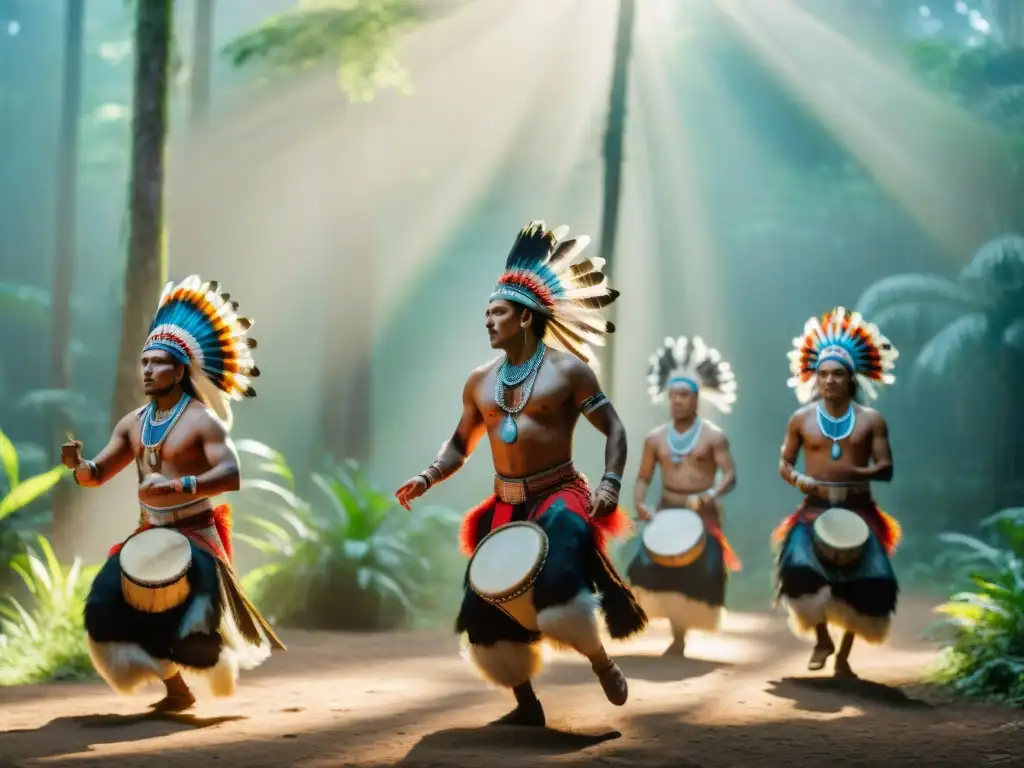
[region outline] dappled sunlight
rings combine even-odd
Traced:
[[[1009,157],[993,129],[983,125],[914,82],[907,73],[878,60],[851,38],[832,28],[790,0],[761,4],[746,3],[741,0],[717,0],[746,42],[759,57],[857,159],[958,263],[990,234],[991,221],[988,207],[1010,191]]]

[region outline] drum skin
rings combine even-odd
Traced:
[[[700,558],[706,548],[706,532],[698,514],[688,509],[665,509],[658,512],[646,528],[643,535],[643,544],[652,562],[665,568],[679,568],[688,566]],[[678,542],[669,543],[665,541],[666,537],[676,537]]]
[[[191,549],[188,539],[182,534],[169,528],[152,528],[135,534],[126,541],[121,553],[121,581],[122,593],[126,602],[135,609],[147,613],[162,613],[176,608],[187,600],[191,592],[187,574],[191,564]],[[149,562],[143,562],[147,557],[152,558]]]
[[[549,544],[547,535],[541,527],[530,521],[514,521],[489,532],[480,542],[469,564],[468,577],[469,586],[480,597],[501,610],[526,629],[538,632],[537,615],[532,598],[534,585],[546,562]],[[499,556],[496,549],[506,540],[511,542],[528,531],[536,538],[536,547],[531,551],[520,544],[523,549],[522,562],[517,556],[513,558],[514,570],[521,570],[521,574],[507,578],[507,586],[503,585],[497,589],[484,588],[481,583],[485,578],[481,571],[487,567],[488,558]],[[502,564],[495,563],[495,568],[502,568]]]
[[[857,565],[862,557],[869,537],[869,528],[861,516],[852,511],[837,507],[825,511],[815,519],[813,526],[815,552],[822,562],[834,567],[847,568]]]

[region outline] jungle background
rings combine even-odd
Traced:
[[[799,499],[776,475],[779,444],[794,402],[785,355],[806,318],[839,304],[862,309],[900,349],[896,384],[877,401],[890,423],[896,481],[877,490],[881,505],[901,519],[907,538],[895,561],[905,589],[959,595],[947,609],[959,633],[947,680],[978,672],[966,688],[1024,698],[1024,386],[1024,4],[1010,0],[923,3],[892,0],[808,0],[775,4],[462,0],[194,0],[0,0],[0,454],[6,477],[0,509],[0,587],[5,597],[0,673],[13,683],[88,674],[75,634],[91,569],[135,524],[131,473],[93,494],[76,488],[59,469],[59,445],[70,431],[95,455],[115,419],[141,402],[135,363],[163,282],[195,272],[221,282],[256,322],[259,397],[236,406],[234,431],[247,477],[235,500],[239,563],[267,614],[291,626],[361,630],[450,623],[465,565],[454,544],[460,512],[489,493],[487,448],[407,514],[392,503],[392,490],[427,464],[455,425],[464,376],[490,356],[482,321],[486,298],[516,230],[533,217],[593,235],[620,291],[615,342],[600,375],[631,435],[624,500],[630,498],[643,435],[667,416],[646,398],[646,359],[665,335],[699,334],[721,350],[737,372],[740,402],[726,418],[740,481],[727,503],[727,533],[746,565],[730,585],[729,607],[763,609],[771,599],[769,532]],[[590,475],[600,474],[603,441],[584,424],[577,438],[578,464]]]

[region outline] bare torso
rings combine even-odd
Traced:
[[[672,461],[672,454],[667,441],[667,434],[671,424],[665,424],[655,429],[648,438],[653,442],[658,464],[661,470],[662,498],[661,507],[676,507],[683,506],[688,497],[708,491],[714,486],[717,473],[717,467],[714,454],[715,444],[722,434],[720,428],[705,420],[701,429],[700,439],[694,449],[677,464]]]
[[[840,441],[841,455],[836,461],[831,457],[832,441],[823,434],[817,422],[817,403],[812,403],[796,411],[800,424],[801,446],[804,456],[804,473],[818,481],[828,483],[845,483],[854,481],[850,467],[867,467],[871,462],[874,421],[879,417],[878,412],[854,403],[856,421],[854,429],[850,436]]]
[[[205,455],[201,433],[208,420],[215,418],[202,403],[192,400],[168,434],[161,447],[156,468],[149,463],[142,443],[141,430],[145,416],[134,418],[129,430],[129,438],[138,473],[139,482],[149,475],[156,474],[168,480],[172,480],[191,475],[197,476],[209,471],[213,466]],[[170,493],[160,497],[158,502],[153,500],[147,502],[150,506],[169,507],[196,501],[203,494]]]
[[[518,436],[515,443],[507,444],[500,438],[501,427],[506,415],[494,400],[494,384],[503,357],[475,371],[474,400],[483,418],[491,449],[495,472],[503,477],[516,478],[532,475],[571,460],[574,432],[579,416],[579,410],[574,401],[571,382],[564,369],[566,353],[549,348],[540,367],[532,394],[524,409],[514,416],[518,429]],[[506,390],[506,406],[517,407],[521,388]]]

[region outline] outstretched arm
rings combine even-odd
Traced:
[[[73,470],[72,474],[76,483],[85,487],[98,487],[109,481],[126,467],[134,459],[130,438],[130,430],[137,417],[137,412],[133,411],[122,418],[115,427],[108,443],[93,460],[83,460],[80,454],[81,444],[75,441],[62,447],[62,458],[66,466]]]
[[[476,403],[475,392],[482,374],[478,370],[469,377],[464,387],[462,398],[462,413],[454,433],[442,446],[437,458],[423,471],[405,483],[396,493],[396,498],[403,507],[410,509],[409,502],[426,492],[432,486],[452,476],[463,466],[478,444],[485,431],[484,419]]]
[[[887,423],[880,413],[874,412],[872,420],[872,462],[870,466],[853,468],[858,478],[871,481],[888,482],[892,480],[894,468],[891,447],[889,440]]]

